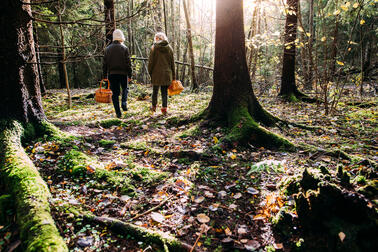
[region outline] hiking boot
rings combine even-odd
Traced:
[[[128,103],[122,103],[122,107],[123,111],[128,111],[127,104]]]
[[[161,110],[162,114],[165,115],[167,114],[167,107],[162,107]]]
[[[121,118],[122,117],[122,113],[120,112],[117,113],[116,111],[116,116],[117,118]]]

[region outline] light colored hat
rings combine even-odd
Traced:
[[[117,41],[115,40],[122,42],[126,41],[125,40],[125,38],[123,32],[119,29],[115,29],[113,33],[113,41]]]

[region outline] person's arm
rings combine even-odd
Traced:
[[[151,77],[152,75],[153,68],[154,54],[154,46],[152,46],[149,56],[148,63],[148,71],[150,75]]]
[[[128,75],[129,78],[133,77],[132,76],[132,70],[131,61],[128,48],[126,47],[125,53],[126,67],[126,71]]]

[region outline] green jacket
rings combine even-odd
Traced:
[[[151,77],[151,81],[153,86],[169,86],[175,78],[175,73],[174,60],[173,51],[168,42],[165,40],[159,43],[155,43],[151,50],[149,57],[148,64],[148,71]]]

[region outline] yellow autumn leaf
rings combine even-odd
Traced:
[[[236,159],[236,155],[235,154],[231,154],[233,155],[230,155],[230,157],[232,160]]]
[[[322,37],[321,40],[323,42],[327,41],[326,40],[326,37]]]
[[[216,145],[219,141],[218,138],[214,136],[213,139],[213,140]]]
[[[361,25],[365,24],[365,20],[361,19],[360,21],[360,25]]]
[[[298,26],[298,30],[301,32],[304,32],[303,28],[300,26]]]
[[[305,34],[309,37],[311,37],[311,33],[307,33]]]
[[[353,6],[353,8],[357,8],[359,5],[359,3],[354,3]]]
[[[340,8],[345,11],[348,11],[348,7],[345,5],[341,5]]]
[[[337,64],[343,66],[344,66],[344,63],[340,61],[336,61]]]

